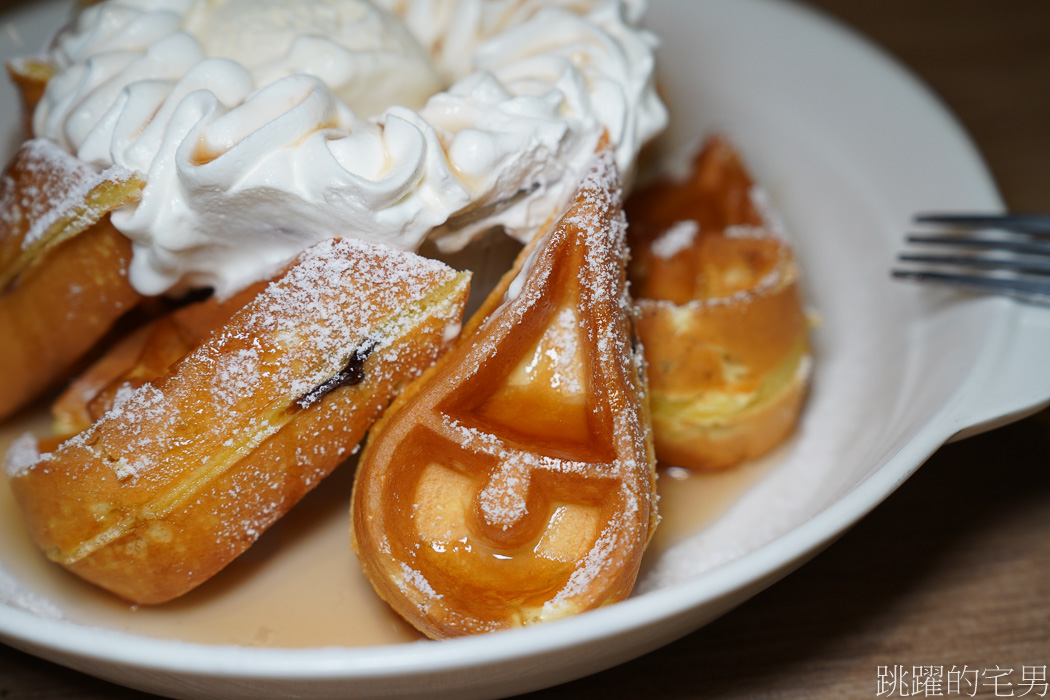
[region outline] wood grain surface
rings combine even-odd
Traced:
[[[528,696],[533,700],[584,697],[625,698],[876,698],[880,670],[921,666],[968,669],[951,695],[946,680],[939,693],[945,697],[1050,697],[1040,683],[1027,683],[1050,663],[1050,410],[1017,423],[941,449],[883,505],[812,562],[719,620],[679,641],[639,659],[597,675]],[[1017,211],[1050,211],[1050,0],[810,0],[812,4],[863,33],[916,73],[953,110],[983,152],[1009,207]],[[152,696],[123,689],[0,646],[0,698],[140,699]],[[994,685],[994,669],[1013,669]]]

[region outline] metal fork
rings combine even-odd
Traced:
[[[898,260],[906,265],[890,270],[893,277],[950,285],[978,292],[1007,295],[1028,303],[1050,305],[1050,214],[1018,215],[983,215],[925,214],[915,217],[916,224],[938,227],[935,233],[912,233],[905,238],[908,244],[921,247],[925,252],[899,254]]]

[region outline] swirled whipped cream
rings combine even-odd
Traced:
[[[609,133],[621,170],[629,172],[642,144],[665,126],[666,112],[654,90],[654,38],[638,26],[644,2],[628,0],[107,0],[87,7],[56,37],[47,58],[58,69],[34,115],[35,135],[50,138],[81,159],[102,168],[117,165],[143,173],[147,182],[141,200],[113,213],[112,222],[134,242],[131,282],[143,294],[158,294],[190,287],[213,287],[220,296],[268,276],[310,244],[329,237],[353,237],[413,250],[429,235],[446,251],[463,247],[480,232],[498,225],[525,241],[570,196],[602,132]]]

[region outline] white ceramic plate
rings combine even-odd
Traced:
[[[915,80],[861,39],[800,6],[769,0],[654,0],[648,24],[663,36],[663,81],[674,119],[666,144],[674,153],[715,129],[733,138],[784,214],[800,252],[809,302],[821,320],[813,336],[817,359],[813,390],[798,438],[764,465],[750,467],[752,478],[718,517],[648,560],[635,595],[624,603],[550,625],[476,638],[360,647],[307,645],[303,648],[266,648],[181,642],[178,634],[151,636],[123,631],[122,615],[78,622],[73,601],[60,592],[29,590],[24,552],[0,548],[0,636],[11,645],[108,680],[167,696],[203,698],[454,696],[460,698],[508,695],[555,684],[634,658],[701,626],[800,565],[884,499],[944,441],[1006,422],[1038,408],[1050,398],[1050,379],[1043,367],[1050,336],[1050,311],[890,282],[886,271],[913,212],[932,209],[996,210],[1002,206],[993,184],[969,141],[948,113]],[[31,50],[62,20],[65,3],[17,3],[0,18],[0,53],[4,58]],[[0,122],[16,139],[18,114],[13,89],[4,85],[0,97]],[[279,571],[295,564],[279,557],[269,565]],[[5,542],[21,536],[7,531]]]

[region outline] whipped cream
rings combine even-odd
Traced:
[[[666,124],[666,112],[654,90],[654,38],[638,26],[645,3],[628,0],[208,0],[108,0],[85,8],[55,40],[47,58],[58,69],[34,115],[34,130],[97,168],[119,166],[145,174],[142,200],[112,213],[113,224],[134,242],[130,281],[143,294],[158,294],[189,287],[212,287],[222,296],[268,276],[309,245],[329,237],[355,237],[412,251],[431,235],[442,250],[459,249],[496,224],[524,241],[569,199],[602,132],[609,134],[621,171],[630,172],[640,147]]]
[[[430,96],[442,89],[443,83],[429,57],[400,21],[366,1],[318,0],[291,2],[284,0],[207,0],[190,6],[183,23],[185,31],[198,40],[205,56],[231,59],[248,70],[256,86],[264,86],[294,74],[307,74],[317,77],[359,116],[373,116],[394,103],[415,109],[422,107]]]

